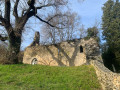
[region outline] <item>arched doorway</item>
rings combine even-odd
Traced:
[[[34,65],[38,63],[38,61],[35,57],[31,62],[32,65]]]

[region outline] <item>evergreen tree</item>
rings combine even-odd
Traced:
[[[109,50],[111,54],[114,54],[109,56],[110,58],[114,60],[114,64],[113,62],[110,63],[116,65],[117,67],[117,64],[120,65],[120,4],[119,0],[116,0],[115,2],[112,0],[108,0],[104,5],[103,10],[102,25],[104,39],[106,40],[108,47],[108,51],[104,54],[108,55],[110,55],[106,53],[108,52],[109,54]],[[110,56],[115,56],[114,58]],[[103,55],[104,57],[105,57],[105,55]],[[104,58],[102,58],[104,59],[106,58]]]
[[[110,22],[112,22],[113,12],[112,14],[114,3],[112,0],[108,0],[104,5],[103,9],[102,7],[103,11],[102,24],[102,29],[104,30],[103,33],[104,39],[107,39],[107,37],[109,34],[109,30]]]
[[[90,39],[91,37],[95,39],[98,43],[99,44],[100,43],[100,39],[98,35],[99,33],[98,28],[95,26],[92,27],[87,29],[87,34],[86,39]]]

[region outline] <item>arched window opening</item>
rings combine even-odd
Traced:
[[[80,53],[83,53],[83,48],[84,47],[80,46]]]
[[[35,57],[31,62],[32,65],[38,64],[38,61]]]

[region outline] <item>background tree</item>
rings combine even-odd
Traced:
[[[53,44],[67,40],[71,40],[77,37],[74,36],[77,35],[78,32],[82,32],[78,29],[81,29],[80,23],[80,19],[78,15],[76,13],[68,12],[64,12],[66,13],[62,14],[61,13],[62,17],[59,16],[60,14],[53,19],[51,21],[52,25],[55,25],[55,27],[57,23],[59,23],[59,27],[63,28],[61,29],[53,27],[51,27],[48,25],[47,24],[43,25],[42,30],[42,32],[46,35],[46,39],[51,42],[53,43],[51,44]],[[48,19],[48,21],[50,17],[51,19],[51,15]],[[45,30],[47,31],[44,31]]]
[[[87,36],[87,31],[84,26],[83,24],[82,24],[79,29],[80,35],[79,33],[80,38],[83,38]]]
[[[114,1],[112,0],[108,0],[104,5],[103,10],[102,25],[104,39],[105,39],[108,46],[106,47],[108,47],[106,52],[104,53],[103,54],[104,57],[102,58],[107,61],[109,60],[107,59],[108,58],[103,58],[109,54],[109,53],[112,55],[109,55],[109,59],[111,58],[113,60],[108,62],[111,62],[107,64],[111,64],[111,65],[108,66],[115,65],[117,70],[117,66],[119,66],[120,64],[120,4],[119,0]]]
[[[110,47],[106,44],[108,43],[105,43],[101,45],[102,52],[102,56],[103,60],[105,66],[111,70],[114,71],[113,69],[113,65],[117,66],[116,65],[115,60],[114,61],[115,57],[114,53],[113,53],[111,48],[108,48]]]
[[[98,42],[99,45],[100,43],[99,30],[98,32],[99,28],[98,30],[97,26],[93,26],[93,27],[87,29],[87,36],[84,38],[88,39],[93,38]]]

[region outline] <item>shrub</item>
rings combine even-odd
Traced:
[[[18,62],[20,63],[24,62],[23,61],[24,52],[22,51],[20,51],[18,55]]]
[[[12,64],[13,62],[9,60],[9,55],[10,55],[7,49],[4,45],[0,45],[0,64]],[[21,51],[18,55],[18,59],[19,63],[22,63],[23,59],[23,51]],[[14,57],[13,56],[13,58],[14,58]]]
[[[8,59],[8,52],[6,47],[2,45],[0,45],[0,64],[6,64],[10,63]]]

